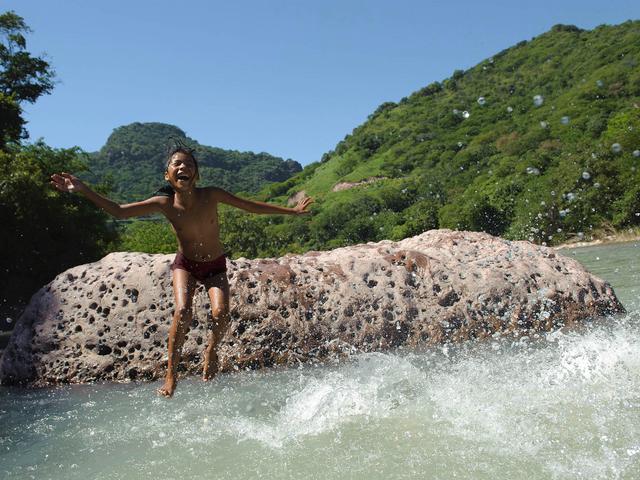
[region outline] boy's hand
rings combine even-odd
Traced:
[[[307,197],[297,202],[299,203],[293,208],[293,209],[297,215],[303,214],[307,214],[311,213],[307,208],[312,202],[313,204],[313,200],[311,197]]]
[[[80,192],[86,189],[86,185],[82,181],[76,177],[70,174],[62,172],[61,174],[55,174],[51,175],[51,183],[54,187],[60,191],[65,192]]]

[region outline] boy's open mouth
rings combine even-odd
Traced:
[[[180,174],[176,176],[177,180],[187,181],[191,178],[188,175],[184,174]]]

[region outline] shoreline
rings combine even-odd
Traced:
[[[636,230],[629,232],[619,232],[599,238],[587,241],[566,242],[552,247],[555,250],[560,250],[574,248],[580,248],[601,245],[605,245],[630,242],[636,241],[640,241],[640,230]]]

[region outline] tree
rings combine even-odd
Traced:
[[[0,268],[3,273],[0,283],[0,313],[6,305],[25,303],[34,291],[61,271],[79,263],[85,263],[99,259],[116,239],[117,233],[104,213],[79,196],[60,194],[49,186],[49,177],[52,172],[67,171],[80,171],[86,167],[85,157],[79,149],[53,149],[41,142],[23,147],[12,146],[6,151],[0,150],[0,169],[8,173],[0,182],[0,223],[3,227],[3,232],[0,236],[0,249],[3,253],[0,263]]]
[[[24,19],[11,10],[0,15],[0,148],[4,148],[8,142],[17,142],[22,138],[26,138],[27,134],[23,127],[26,122],[22,117],[21,103],[25,102],[34,103],[41,95],[50,93],[53,88],[55,74],[48,62],[42,58],[32,56],[26,49],[26,40],[25,35],[31,32]]]

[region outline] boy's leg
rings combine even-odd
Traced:
[[[209,324],[207,344],[204,354],[203,380],[206,381],[213,377],[218,371],[218,362],[217,347],[227,328],[229,323],[229,286],[226,271],[212,277],[205,282],[206,287],[210,298],[213,318],[212,325]]]
[[[187,333],[189,329],[192,317],[192,301],[196,284],[194,279],[186,270],[178,269],[173,269],[173,285],[175,304],[175,309],[168,339],[168,358],[167,371],[164,385],[157,392],[168,397],[172,396],[175,389],[177,368],[180,361],[181,351]]]

